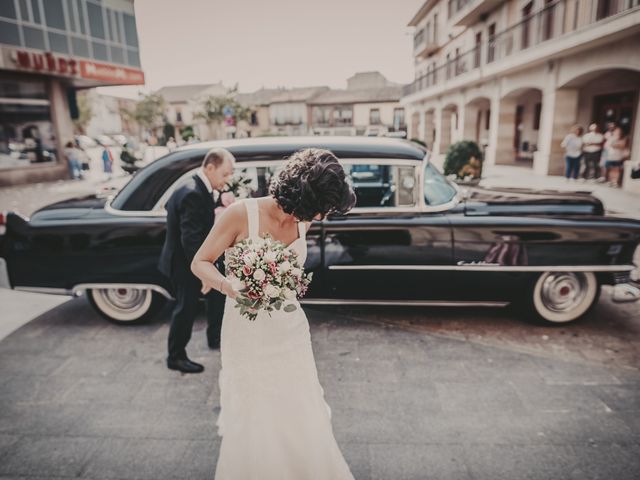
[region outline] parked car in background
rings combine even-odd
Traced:
[[[545,322],[566,323],[584,316],[598,300],[602,285],[612,285],[615,301],[636,301],[640,291],[629,284],[629,272],[634,269],[632,259],[640,241],[640,221],[606,216],[601,201],[589,194],[520,189],[471,187],[462,192],[430,163],[428,151],[415,143],[399,139],[355,137],[271,137],[190,144],[158,159],[136,173],[114,197],[86,196],[53,204],[39,210],[28,219],[13,211],[2,216],[7,230],[0,237],[0,275],[13,289],[66,294],[86,293],[93,306],[108,319],[125,323],[148,319],[164,301],[171,298],[169,282],[155,267],[165,238],[166,218],[165,205],[172,192],[196,173],[206,152],[215,145],[229,149],[236,156],[238,173],[251,180],[250,189],[252,196],[266,196],[269,183],[289,154],[306,147],[328,148],[337,155],[353,184],[359,202],[351,212],[313,223],[307,235],[308,255],[305,267],[314,273],[314,280],[304,301],[309,304],[367,304],[433,306],[494,306],[515,303]]]

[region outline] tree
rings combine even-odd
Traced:
[[[91,120],[93,116],[93,112],[88,98],[85,93],[78,93],[77,96],[78,118],[73,121],[74,125],[79,133],[84,134],[86,128]]]
[[[152,93],[144,96],[142,99],[137,102],[133,111],[125,109],[120,110],[122,115],[138,124],[142,128],[148,131],[162,125],[164,117],[165,106],[165,102],[163,97],[157,94]]]
[[[233,119],[233,124],[237,125],[239,121],[248,121],[251,116],[251,110],[238,102],[234,97],[236,90],[234,87],[230,92],[223,96],[209,96],[201,104],[202,109],[194,114],[194,118],[204,120],[208,126],[215,125],[220,125],[227,119],[226,112],[233,112],[228,116]]]

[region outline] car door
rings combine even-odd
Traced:
[[[452,246],[451,229],[446,215],[440,211],[430,211],[424,208],[424,201],[421,197],[422,163],[414,161],[394,161],[355,160],[344,162],[345,170],[350,176],[358,201],[355,208],[345,216],[331,216],[323,221],[323,255],[325,291],[329,298],[371,302],[438,299],[443,295],[452,258]]]

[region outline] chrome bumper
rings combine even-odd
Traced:
[[[637,287],[628,283],[621,283],[613,286],[612,296],[612,300],[619,303],[624,302],[631,302],[635,301],[640,300],[640,288]]]

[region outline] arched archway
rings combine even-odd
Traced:
[[[488,145],[489,139],[490,117],[490,99],[486,97],[477,97],[466,103],[465,108],[464,122],[462,136],[463,140],[471,140],[477,143],[481,148]]]
[[[534,87],[530,88],[522,87],[508,93],[500,99],[499,118],[499,129],[497,137],[496,154],[496,164],[511,165],[518,165],[532,167],[535,153],[538,149],[540,124],[542,105],[542,91]]]
[[[439,150],[443,155],[447,150],[451,143],[457,140],[458,135],[457,134],[459,126],[459,107],[455,104],[451,103],[443,107],[441,111],[441,127],[440,146]]]

